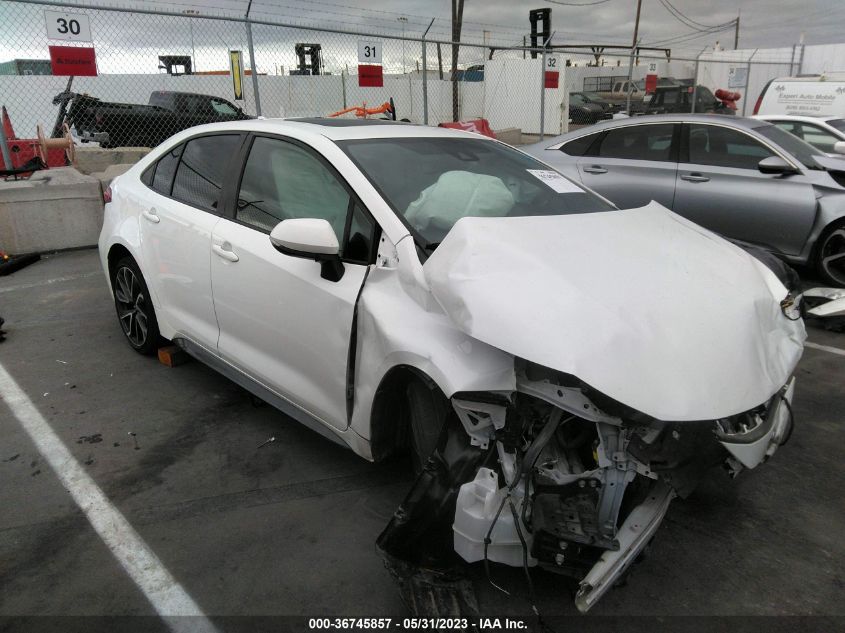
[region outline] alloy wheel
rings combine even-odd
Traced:
[[[117,305],[120,324],[125,334],[135,348],[140,348],[146,343],[148,328],[148,317],[146,313],[146,300],[143,287],[132,270],[128,267],[124,266],[119,268],[115,276],[115,284],[114,293]]]
[[[841,286],[845,286],[845,226],[841,226],[832,231],[826,238],[821,248],[820,259],[820,263],[824,273],[831,279],[835,281]]]

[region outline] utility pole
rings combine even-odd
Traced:
[[[637,47],[638,37],[638,33],[641,11],[642,0],[638,0],[637,5],[636,15],[635,22],[632,45],[633,47]]]
[[[735,28],[734,49],[737,50],[738,48],[739,38],[740,20],[741,14],[741,10],[742,9],[738,10],[738,15],[735,22]]]
[[[251,74],[255,107],[257,116],[262,116],[258,79],[257,67],[253,41],[251,23],[249,19],[249,13],[251,8],[252,0],[249,0],[245,16],[247,40],[251,63]]]
[[[626,105],[626,112],[630,117],[630,107],[632,88],[632,77],[635,51],[636,51],[638,44],[638,33],[641,11],[642,0],[638,0],[631,53],[629,59],[628,79]]]
[[[464,0],[452,0],[452,62],[451,66],[452,74],[452,99],[453,121],[459,120],[459,100],[457,76],[457,69],[459,50],[459,44],[461,35]]]
[[[409,20],[404,16],[402,16],[396,19],[401,23],[402,27],[402,59],[403,75],[406,74],[405,39],[405,26]]]

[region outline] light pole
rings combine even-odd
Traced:
[[[192,53],[191,57],[192,69],[192,75],[197,69],[196,65],[195,50],[193,28],[193,18],[189,18],[189,23],[190,37]],[[198,15],[201,13],[197,10],[191,9],[187,9],[182,11],[183,14],[190,16]]]
[[[402,16],[396,19],[402,24],[402,53],[403,75],[404,75],[406,71],[405,48],[405,39],[404,41],[405,33],[405,26],[408,21],[406,17]]]

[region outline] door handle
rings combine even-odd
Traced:
[[[696,183],[703,182],[709,182],[710,178],[699,173],[694,172],[687,175],[682,175],[679,177],[683,180]]]
[[[154,208],[147,210],[146,209],[142,211],[142,216],[147,220],[155,224],[159,223],[161,220]]]
[[[231,250],[231,246],[228,242],[224,242],[222,245],[214,244],[212,245],[212,249],[217,255],[226,260],[231,262],[235,262],[239,261],[239,256]]]
[[[589,167],[584,167],[583,170],[585,173],[598,174],[602,174],[607,173],[608,170],[598,165],[594,165]]]

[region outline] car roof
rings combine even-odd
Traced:
[[[261,118],[209,124],[189,128],[190,134],[218,131],[248,131],[280,134],[293,133],[304,139],[310,136],[327,138],[334,141],[357,139],[415,137],[458,137],[493,140],[478,134],[459,130],[375,119],[362,120],[333,118]]]
[[[803,121],[810,122],[817,121],[825,122],[842,119],[842,117],[836,116],[810,116],[802,115],[780,114],[770,114],[766,115],[755,115],[753,118],[766,121],[773,120],[784,120]]]
[[[555,138],[549,144],[560,142],[611,129],[647,123],[714,123],[740,129],[752,129],[767,125],[767,122],[756,119],[742,117],[711,114],[692,114],[681,113],[677,114],[647,115],[608,120],[580,128]]]

